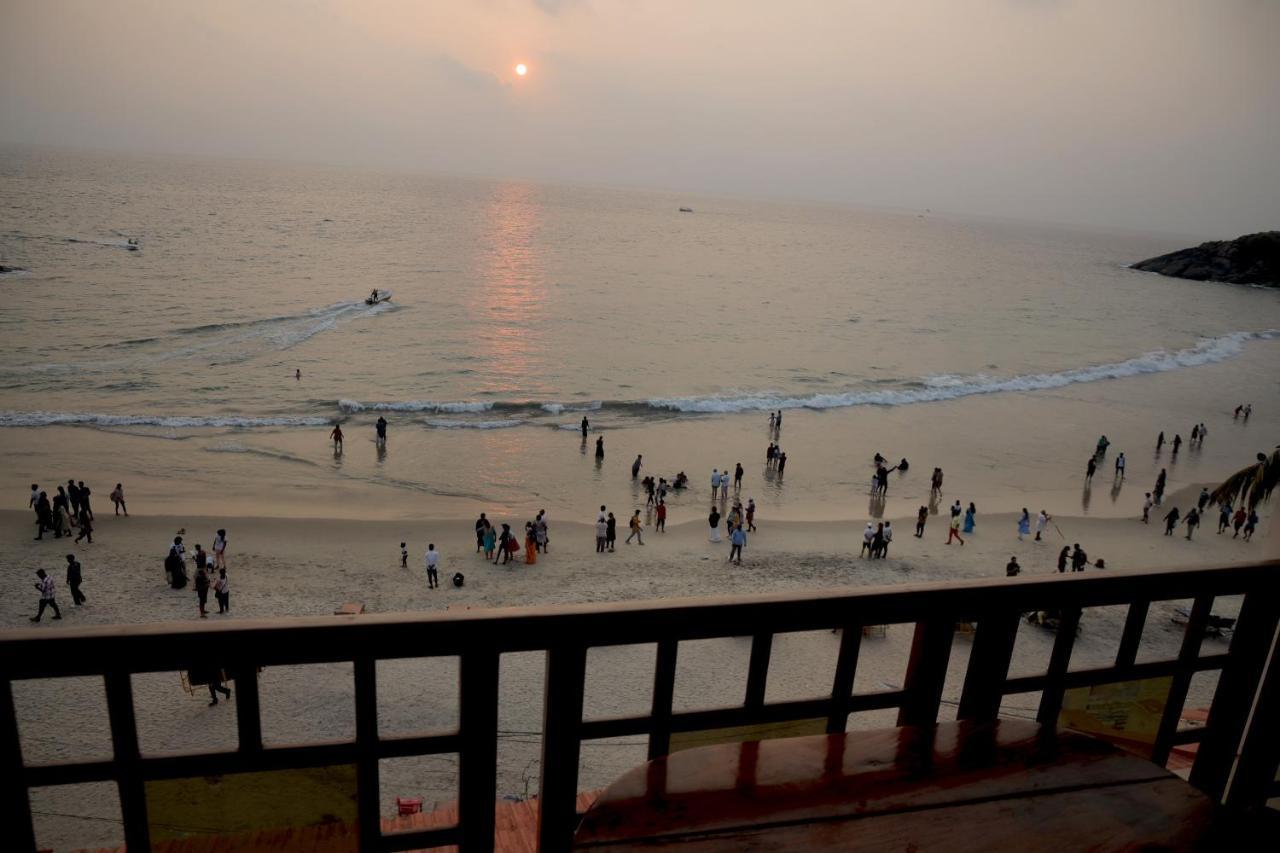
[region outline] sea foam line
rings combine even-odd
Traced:
[[[979,375],[967,378],[948,375],[924,378],[910,384],[918,387],[797,396],[769,394],[717,395],[706,397],[657,398],[647,401],[651,407],[689,413],[727,413],[755,410],[788,409],[824,409],[869,405],[892,406],[941,401],[982,394],[1046,390],[1077,384],[1185,369],[1223,361],[1238,356],[1247,342],[1255,340],[1272,340],[1280,337],[1280,329],[1256,332],[1239,332],[1201,340],[1191,347],[1173,352],[1155,351],[1125,361],[1091,366],[1050,373],[1029,374],[1006,378]]]
[[[206,428],[292,426],[324,426],[331,422],[330,418],[316,417],[179,416],[151,415],[123,415],[92,413],[73,413],[40,411],[30,412],[2,411],[0,415],[0,427],[25,427],[59,425],[117,426],[154,426],[172,428]]]

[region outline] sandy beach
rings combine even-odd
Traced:
[[[533,565],[494,566],[475,553],[471,522],[463,519],[415,522],[172,516],[113,517],[100,511],[94,545],[32,540],[27,512],[0,511],[0,561],[8,594],[0,602],[0,626],[28,628],[36,593],[22,594],[36,567],[54,570],[66,619],[37,627],[52,632],[67,626],[146,621],[198,621],[194,590],[173,591],[164,584],[162,558],[175,532],[184,528],[187,545],[208,544],[214,528],[228,529],[232,613],[207,622],[329,614],[343,602],[361,602],[371,612],[427,612],[452,607],[479,608],[763,592],[857,589],[886,584],[1003,577],[1006,560],[1016,555],[1027,575],[1053,574],[1060,545],[1079,542],[1110,571],[1140,571],[1252,561],[1280,556],[1266,516],[1252,543],[1217,535],[1211,521],[1191,541],[1130,520],[1056,516],[1043,543],[1017,541],[1013,514],[982,515],[965,545],[945,545],[946,504],[916,540],[913,518],[898,518],[889,560],[866,560],[856,556],[864,519],[809,523],[764,521],[750,539],[741,568],[725,562],[729,545],[709,543],[704,520],[673,518],[665,535],[646,530],[644,546],[618,543],[616,553],[597,555],[591,524],[551,518],[551,550]],[[281,743],[349,736],[354,726],[349,665],[274,668],[262,677],[263,725],[268,742]],[[14,689],[24,726],[24,749],[30,761],[110,752],[101,685],[72,678],[66,683],[23,683]],[[134,678],[143,749],[159,751],[230,746],[234,741],[234,712],[229,702],[208,708],[206,693],[184,694],[177,672]],[[499,794],[519,797],[536,790],[543,655],[521,654],[503,658],[500,713]],[[390,734],[449,728],[456,724],[456,660],[426,658],[380,664],[380,725]],[[684,643],[676,686],[675,707],[689,709],[738,702],[750,645],[746,639]],[[42,837],[56,844],[117,840],[111,787],[70,786],[36,792]],[[587,717],[636,712],[648,706],[653,648],[593,649],[588,660]],[[769,701],[816,696],[828,690],[838,637],[825,631],[778,637],[770,670]],[[414,795],[441,802],[456,796],[456,759],[441,756],[384,762],[382,798],[388,813],[396,796]],[[907,625],[865,643],[856,689],[872,691],[900,685],[912,631]],[[630,738],[584,745],[582,788],[604,785],[644,757],[643,740]],[[1105,662],[1114,652],[1124,608],[1087,611],[1072,666]],[[1153,605],[1139,658],[1175,654],[1182,628],[1170,620],[1179,601]],[[1054,634],[1024,623],[1014,652],[1013,675],[1043,670]],[[442,554],[441,576],[464,572],[465,587],[428,590],[421,557],[429,539]],[[84,566],[86,605],[72,608],[65,588],[63,554],[75,552]],[[960,635],[955,644],[945,702],[956,703],[970,640]],[[1016,716],[1033,715],[1036,697],[1010,696],[1001,712]],[[1196,678],[1188,707],[1206,706],[1215,680]],[[891,723],[891,712],[854,716],[853,728]],[[1198,488],[1167,495],[1165,506],[1190,503]],[[399,542],[410,544],[410,567],[399,568]],[[1223,599],[1214,612],[1232,616],[1237,602]]]

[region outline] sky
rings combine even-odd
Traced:
[[[0,0],[0,143],[308,161],[390,169],[616,185],[968,213],[1217,237],[1280,227],[1280,1],[1257,0],[652,0]]]

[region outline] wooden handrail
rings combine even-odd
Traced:
[[[29,788],[109,779],[118,785],[129,851],[150,850],[143,786],[147,780],[354,762],[357,768],[360,848],[383,851],[456,843],[466,852],[493,850],[499,667],[503,653],[547,651],[538,841],[544,851],[565,849],[573,836],[580,750],[584,740],[646,734],[650,759],[668,754],[672,734],[752,724],[820,719],[830,732],[844,731],[850,713],[897,707],[901,722],[924,726],[936,721],[957,621],[978,623],[958,709],[965,719],[991,719],[1007,694],[1040,691],[1039,720],[1056,721],[1065,689],[1167,675],[1174,679],[1153,754],[1162,761],[1177,743],[1200,742],[1191,780],[1216,798],[1253,807],[1267,798],[1280,756],[1279,741],[1255,722],[1243,741],[1262,682],[1266,708],[1276,704],[1277,664],[1272,651],[1280,615],[1280,598],[1273,593],[1279,562],[1153,573],[1094,573],[879,587],[844,591],[346,617],[259,619],[210,624],[192,622],[0,631],[0,813],[16,850],[34,850]],[[151,755],[139,754],[130,683],[133,674],[189,669],[196,657],[237,674],[237,749],[225,752]],[[104,678],[113,742],[112,759],[28,766],[23,760],[11,685],[13,680],[95,675]],[[263,744],[256,670],[260,667],[353,661],[357,733],[352,741],[274,746]],[[458,730],[382,738],[377,727],[376,662],[425,655],[460,657]],[[379,759],[445,752],[459,753],[459,823],[452,828],[382,836],[377,811]],[[740,705],[675,713],[671,705],[680,642],[722,637],[751,637],[751,656]],[[610,719],[583,719],[586,655],[591,646],[657,644],[650,713]],[[830,695],[772,703],[766,701],[771,646],[777,633],[844,628]],[[863,625],[914,623],[916,631],[902,690],[853,693]],[[1128,613],[1112,667],[1070,670],[1076,623],[1083,609],[1127,604]],[[1151,601],[1195,600],[1180,652],[1176,659],[1135,662]],[[1059,610],[1062,624],[1042,674],[1009,678],[1008,669],[1022,612]],[[1222,670],[1206,728],[1193,736],[1176,730],[1192,674]],[[1216,597],[1245,596],[1229,653],[1201,655],[1203,627]],[[1241,742],[1254,747],[1233,782],[1232,773]]]

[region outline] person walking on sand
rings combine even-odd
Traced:
[[[538,550],[544,554],[548,553],[549,545],[549,531],[546,512],[545,509],[540,509],[534,521],[534,527]]]
[[[580,428],[582,437],[584,440],[587,438],[589,430],[589,419],[584,415],[581,421]]]
[[[1153,494],[1155,503],[1160,505],[1165,490],[1167,479],[1167,473],[1166,469],[1162,468],[1154,487]]]
[[[640,510],[636,509],[629,522],[630,533],[625,543],[630,545],[632,538],[637,539],[639,545],[644,545],[642,535],[643,526],[640,515]]]
[[[665,525],[667,514],[667,508],[664,501],[660,499],[655,510],[655,532],[660,532],[665,533]]]
[[[330,434],[330,437],[333,443],[335,453],[341,453],[343,445],[343,440],[344,436],[340,424],[335,424]]]
[[[1164,518],[1166,525],[1166,529],[1164,535],[1171,536],[1180,519],[1180,514],[1178,508],[1174,507]]]
[[[784,472],[788,457],[786,453],[780,451],[779,454],[776,466],[777,473],[780,477]]]
[[[1021,568],[1017,561],[1016,556],[1012,556],[1006,566],[1006,577],[1015,577],[1019,575],[1021,571]]]
[[[1042,541],[1042,535],[1048,523],[1051,518],[1043,508],[1037,515],[1035,541]]]
[[[776,425],[776,418],[774,413],[770,410],[769,419],[769,428],[772,432]]]
[[[529,566],[537,563],[537,541],[536,528],[533,522],[527,522],[525,530],[525,563]]]
[[[41,491],[36,501],[35,510],[37,518],[38,534],[35,540],[42,540],[44,531],[53,529],[53,512],[52,507],[46,492]]]
[[[1028,510],[1024,506],[1017,525],[1017,536],[1019,541],[1023,541],[1023,537],[1030,534],[1030,518]]]
[[[1197,510],[1202,514],[1211,497],[1207,487],[1203,487],[1197,501]]]
[[[198,609],[200,618],[207,618],[206,608],[209,590],[211,585],[205,565],[201,563],[197,563],[194,581],[194,585],[198,601]]]
[[[870,544],[869,553],[871,559],[877,559],[881,557],[884,541],[883,524],[882,522],[877,525]]]
[[[1096,454],[1099,458],[1104,457],[1107,452],[1110,443],[1105,434],[1100,436],[1096,448]]]
[[[92,520],[96,520],[90,502],[92,492],[90,488],[86,485],[84,481],[78,481],[78,486],[80,494],[80,514],[88,516]]]
[[[867,522],[863,532],[863,540],[860,552],[860,557],[870,554],[875,534],[874,526],[871,522]]]
[[[616,528],[616,519],[613,513],[609,511],[606,522],[606,542],[608,551],[613,553],[616,549],[616,539],[617,535]]]
[[[928,517],[928,506],[922,505],[919,509],[917,514],[915,536],[917,538],[922,538]]]
[[[1207,427],[1202,421],[1199,425],[1199,443],[1202,448],[1204,441],[1207,436]]]
[[[893,534],[891,521],[885,520],[883,527],[883,540],[881,545],[880,554],[881,558],[887,557],[887,552],[893,538]]]
[[[485,532],[490,526],[485,513],[481,512],[474,525],[475,534],[476,538],[477,552],[484,550],[484,540]]]
[[[1190,443],[1194,445],[1197,441],[1199,437],[1199,428],[1198,424],[1194,424],[1192,428],[1190,435]]]
[[[717,508],[713,503],[708,517],[709,531],[709,542],[718,543],[722,540],[719,528],[721,517]]]
[[[80,518],[79,533],[75,539],[75,543],[79,543],[82,539],[87,539],[88,544],[93,544],[92,534],[93,530],[92,521],[92,515],[89,511],[86,505],[82,504]]]
[[[1180,447],[1183,442],[1181,438],[1180,434],[1175,434],[1175,437],[1172,443],[1173,448],[1172,453],[1175,457],[1179,451]]]
[[[950,516],[953,518],[959,517],[963,511],[960,500],[958,498],[950,508]]]
[[[1086,484],[1090,483],[1096,470],[1096,464],[1097,456],[1093,457],[1090,457],[1087,463],[1085,480]]]
[[[1085,567],[1088,563],[1087,555],[1080,546],[1079,543],[1074,543],[1071,559],[1072,572],[1083,572]]]
[[[605,455],[603,436],[598,436],[597,439],[595,449],[595,458],[599,460],[603,459]]]
[[[1069,546],[1063,546],[1063,547],[1057,558],[1057,569],[1059,573],[1065,573],[1068,564],[1070,551]]]
[[[735,492],[740,491],[741,487],[741,483],[744,473],[744,469],[742,463],[738,461],[735,468],[733,484]]]
[[[1185,522],[1187,529],[1186,539],[1191,541],[1195,528],[1199,526],[1200,520],[1200,513],[1198,509],[1193,507],[1188,513],[1185,518]]]
[[[728,560],[738,565],[741,565],[742,548],[747,544],[747,533],[743,526],[740,524],[733,528],[730,535],[731,547]]]
[[[756,506],[753,498],[749,498],[747,507],[746,508],[746,523],[748,532],[756,532],[756,526],[754,522],[756,511]]]
[[[37,614],[29,619],[33,622],[40,622],[46,608],[52,609],[54,613],[53,620],[62,620],[61,612],[55,599],[55,581],[42,569],[37,569],[36,574],[38,580],[35,586],[40,594],[39,604]]]
[[[950,524],[948,538],[946,542],[947,545],[951,544],[953,538],[959,541],[963,547],[964,541],[960,534],[960,530],[961,520],[959,515],[953,515]]]
[[[428,585],[428,589],[435,589],[439,587],[438,576],[439,553],[436,551],[434,543],[429,543],[424,559]]]
[[[608,527],[606,519],[603,514],[595,521],[596,549],[596,553],[604,553],[606,549]]]
[[[509,524],[503,522],[501,532],[497,542],[498,550],[501,554],[501,564],[505,565],[510,562],[510,555],[515,543],[514,537],[511,532]],[[496,555],[493,563],[498,564],[500,559]]]
[[[939,467],[934,467],[931,479],[931,493],[940,496],[942,492],[943,472]]]
[[[116,517],[120,515],[122,511],[126,518],[128,515],[122,483],[117,483],[114,490],[110,494],[110,498],[113,503]]]
[[[213,540],[212,549],[214,560],[214,568],[219,569],[226,569],[225,554],[227,546],[227,534],[225,529],[218,529]]]
[[[631,468],[631,472],[632,480],[636,478],[642,466],[642,455],[638,454]]]
[[[1142,523],[1147,524],[1149,523],[1149,515],[1154,503],[1151,492],[1146,492],[1144,498],[1142,508]]]
[[[1234,534],[1232,538],[1237,538],[1240,534],[1242,527],[1248,519],[1248,514],[1242,505],[1235,512],[1232,521],[1234,529]]]
[[[1243,529],[1243,541],[1247,542],[1251,541],[1252,536],[1256,528],[1259,519],[1256,510],[1250,510]]]
[[[1220,535],[1230,526],[1232,517],[1232,506],[1228,503],[1224,501],[1219,508],[1219,523],[1217,533]]]
[[[225,568],[218,568],[218,578],[214,581],[215,600],[216,598],[219,607],[218,614],[224,614],[229,613],[229,582]]]
[[[486,560],[496,559],[495,555],[497,540],[497,532],[493,525],[487,522],[483,534],[483,555]]]
[[[1126,464],[1126,460],[1124,452],[1120,452],[1116,458],[1115,463],[1115,477],[1118,479],[1123,479],[1125,472]]]
[[[1157,440],[1156,449],[1157,454],[1160,452],[1165,442],[1165,435],[1163,431],[1161,431],[1158,436]]]
[[[80,589],[82,582],[82,566],[76,559],[74,554],[67,554],[66,559],[68,564],[66,578],[67,585],[71,593],[74,606],[81,606],[87,599]]]
[[[720,499],[723,501],[727,500],[730,482],[729,470],[726,466],[721,476],[721,482]]]

